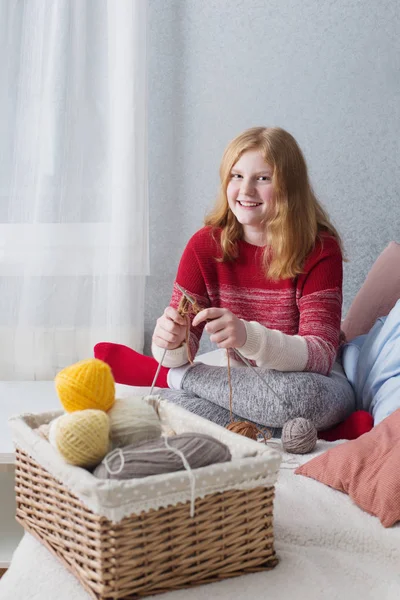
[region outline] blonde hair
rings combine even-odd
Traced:
[[[268,245],[264,250],[263,263],[266,276],[272,279],[292,278],[301,273],[307,256],[313,248],[317,239],[321,239],[321,233],[326,232],[335,238],[342,250],[342,243],[339,235],[314,193],[308,178],[307,166],[302,152],[293,136],[281,128],[254,127],[245,131],[230,142],[223,155],[220,168],[220,189],[214,209],[205,217],[205,225],[215,228],[222,228],[221,240],[222,252],[222,261],[233,260],[237,255],[237,241],[243,238],[243,228],[229,208],[227,197],[227,189],[232,169],[243,153],[249,150],[259,150],[264,159],[273,170],[272,181],[274,192],[274,206],[272,215],[265,224],[266,241]]]

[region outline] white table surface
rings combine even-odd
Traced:
[[[8,418],[17,414],[28,413],[38,413],[61,408],[55,389],[53,381],[28,381],[10,382],[0,381],[0,505],[1,509],[0,520],[0,568],[7,568],[10,564],[12,555],[23,535],[23,530],[15,519],[14,467],[14,447],[8,422]]]
[[[54,381],[13,381],[9,382],[3,381],[0,384],[0,464],[14,464],[14,447],[11,436],[11,431],[8,425],[8,419],[12,416],[25,413],[40,413],[62,408],[55,389]]]

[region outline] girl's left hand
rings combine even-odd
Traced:
[[[230,311],[223,308],[208,308],[199,312],[193,319],[192,326],[197,327],[201,322],[208,321],[204,329],[210,334],[210,340],[220,348],[240,348],[246,343],[247,337],[246,328],[243,322]]]

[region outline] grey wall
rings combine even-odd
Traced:
[[[149,0],[149,152],[151,251],[151,273],[147,281],[145,328],[147,353],[156,318],[167,304],[180,255],[188,238],[200,227],[205,213],[213,203],[217,191],[219,162],[226,143],[244,129],[256,125],[282,126],[293,134],[304,150],[316,192],[342,234],[350,263],[345,266],[344,297],[344,315],[373,262],[390,240],[400,241],[399,157],[400,153],[400,10],[397,0],[194,0]]]

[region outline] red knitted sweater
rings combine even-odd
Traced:
[[[214,259],[221,256],[220,231],[214,231],[214,237],[210,227],[204,227],[189,240],[179,264],[176,281],[194,297],[202,308],[213,306],[227,309],[245,321],[255,321],[267,328],[277,330],[291,336],[300,335],[307,341],[308,358],[305,370],[328,375],[334,362],[339,344],[342,298],[342,255],[337,241],[325,233],[306,260],[302,274],[294,278],[272,281],[265,277],[261,262],[263,249],[241,240],[238,244],[238,258],[231,262],[218,262]],[[191,328],[190,349],[192,357],[196,354],[204,326],[203,322],[198,328]],[[177,307],[182,296],[175,284],[170,306]]]

